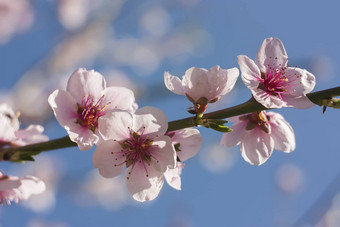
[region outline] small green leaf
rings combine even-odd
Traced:
[[[21,162],[30,161],[34,161],[36,160],[32,157],[39,154],[41,152],[37,151],[18,151],[13,154],[8,154],[4,156],[4,159],[13,162]]]
[[[180,148],[180,143],[176,143],[178,144],[174,144],[174,149],[175,147],[176,152],[180,152],[181,151]]]

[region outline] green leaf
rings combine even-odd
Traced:
[[[5,155],[4,159],[13,162],[20,162],[31,161],[35,161],[34,156],[39,154],[41,152],[37,151],[18,151],[11,155],[10,154],[6,155]]]

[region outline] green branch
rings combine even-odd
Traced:
[[[57,139],[46,142],[28,145],[27,146],[6,148],[7,149],[0,150],[0,160],[16,161],[27,160],[34,160],[32,156],[44,151],[52,150],[70,147],[77,146],[77,144],[71,141],[68,136],[61,138]],[[233,107],[228,108],[213,112],[205,114],[204,117],[206,119],[223,119],[244,114],[254,112],[262,111],[267,109],[256,101],[256,100],[252,98],[246,102]],[[340,87],[337,87],[308,94],[307,93],[307,97],[314,103],[320,106],[328,106],[338,108],[334,103],[332,98],[340,95]],[[178,130],[180,129],[197,126],[195,116],[187,118],[169,122],[168,125],[168,131]]]

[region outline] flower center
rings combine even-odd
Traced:
[[[76,122],[77,123],[85,127],[86,127],[92,131],[93,131],[94,133],[98,126],[98,119],[105,114],[107,110],[106,109],[110,103],[103,105],[102,103],[104,96],[104,94],[95,104],[92,96],[88,96],[87,98],[84,97],[81,104],[77,104],[78,108],[77,112],[79,117],[78,118]]]
[[[147,136],[143,134],[145,129],[143,126],[140,133],[134,131],[129,128],[130,133],[130,137],[122,142],[118,142],[122,149],[119,153],[120,156],[125,158],[125,161],[121,163],[114,165],[117,166],[125,163],[127,168],[132,166],[131,170],[127,173],[130,175],[126,178],[128,179],[136,164],[141,164],[146,172],[146,177],[149,177],[147,167],[148,165],[149,167],[153,158],[157,162],[159,161],[154,157],[153,153],[154,149],[158,145],[153,145],[153,140]],[[115,159],[118,160],[118,158]]]
[[[261,82],[258,87],[258,88],[263,90],[268,94],[272,95],[277,96],[281,99],[282,99],[282,94],[288,92],[288,89],[297,85],[298,85],[298,83],[294,83],[301,77],[301,75],[297,75],[293,70],[287,72],[288,67],[284,67],[279,64],[279,66],[271,66],[276,64],[267,64],[265,72],[261,72],[261,79],[259,79]],[[276,57],[273,63],[278,59]]]
[[[242,121],[248,121],[247,125],[246,126],[246,130],[252,130],[258,127],[263,131],[266,133],[270,133],[271,132],[271,128],[269,123],[270,121],[270,117],[266,115],[265,111],[260,111],[262,112],[256,112],[246,115],[245,115],[238,118]]]

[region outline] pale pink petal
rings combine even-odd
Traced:
[[[3,141],[8,142],[12,141],[16,139],[15,133],[16,129],[17,128],[13,126],[11,122],[8,118],[1,115],[0,116],[0,142]]]
[[[104,177],[107,178],[111,178],[120,175],[123,171],[126,165],[125,164],[126,157],[122,156],[121,151],[121,147],[118,142],[117,142],[113,140],[107,140],[98,145],[95,151],[92,159],[94,167],[99,169],[99,173]]]
[[[241,72],[241,76],[243,81],[248,88],[251,89],[257,88],[260,82],[261,78],[261,73],[258,67],[253,60],[252,60],[248,57],[244,55],[240,55],[236,58],[238,59],[238,63],[240,67]]]
[[[166,172],[164,173],[164,177],[167,183],[172,187],[177,190],[181,190],[181,174],[183,167],[184,169],[184,164],[180,162],[176,163],[179,164],[174,168],[168,168]]]
[[[107,87],[103,92],[104,97],[102,101],[102,104],[107,105],[107,110],[115,109],[126,110],[130,112],[134,112],[136,109],[135,99],[133,91],[127,88],[123,87]]]
[[[253,165],[260,165],[267,161],[267,160],[271,155],[273,151],[274,147],[274,142],[270,135],[264,132],[260,129],[259,128],[255,128],[255,129],[247,131],[244,135],[241,142],[241,154],[244,159],[244,160]]]
[[[77,110],[77,105],[76,101],[68,92],[61,90],[56,90],[49,96],[48,101],[54,112],[56,118],[59,123],[62,127],[68,127],[75,122],[78,117]]]
[[[74,123],[75,124],[70,124],[70,127],[65,127],[66,130],[69,135],[71,141],[77,143],[79,149],[83,151],[85,151],[90,149],[94,146],[93,145],[97,143],[99,139],[99,137],[86,127],[84,127],[78,124]]]
[[[19,197],[22,199],[26,200],[27,199],[33,194],[39,194],[43,193],[46,189],[45,183],[41,180],[33,176],[24,176],[26,177],[22,177],[21,180],[22,184],[20,185],[18,189],[21,193]]]
[[[233,130],[230,132],[224,133],[220,142],[220,144],[228,148],[231,147],[235,146],[239,144],[242,138],[245,133],[246,129],[247,121],[240,121],[229,127]]]
[[[288,60],[288,56],[286,52],[283,44],[279,39],[271,37],[264,40],[263,43],[259,49],[255,58],[255,61],[259,68],[261,72],[266,72],[266,67],[269,66],[274,67],[272,68],[285,67],[287,64]]]
[[[126,177],[126,185],[129,192],[133,197],[136,200],[140,202],[149,201],[155,199],[158,195],[164,183],[163,173],[153,168],[153,165],[146,167],[144,163],[136,162],[132,170],[132,166],[127,169],[125,173]],[[147,168],[147,174],[145,168]]]
[[[88,97],[90,94],[94,99],[95,104],[101,96],[103,91],[106,87],[106,83],[104,78],[100,73],[96,72],[93,70],[89,70],[89,71],[83,68],[79,68],[73,73],[69,79],[67,86],[67,91],[75,98],[76,102],[80,104],[84,98]]]
[[[286,71],[286,75],[290,77],[289,82],[290,86],[288,87],[288,91],[291,95],[298,96],[304,95],[310,92],[314,89],[316,83],[315,78],[315,76],[311,73],[304,69],[296,68],[289,67]]]
[[[223,95],[224,95],[229,92],[234,86],[236,82],[239,75],[239,70],[236,68],[229,69],[225,70],[226,69],[221,69],[218,65],[209,69],[208,74],[208,78],[210,89],[209,93],[204,96],[210,101]]]
[[[209,94],[210,87],[209,85],[208,76],[208,72],[206,69],[200,68],[192,67],[186,71],[184,77],[183,75],[182,83],[184,87],[185,91],[186,95],[187,94],[196,101],[200,98],[205,97]]]
[[[251,90],[253,96],[256,100],[258,102],[267,108],[279,108],[286,107],[287,105],[286,101],[284,98],[282,99],[278,96],[270,94],[261,89],[256,88]],[[284,96],[284,95],[285,94],[281,95]]]
[[[137,110],[134,116],[133,117],[133,130],[138,133],[143,132],[151,137],[155,136],[156,135],[164,135],[167,130],[168,126],[167,118],[164,112],[157,108],[156,108],[148,106]]]
[[[179,149],[181,150],[176,152],[178,157],[182,161],[184,161],[190,158],[191,158],[197,154],[201,146],[202,141],[202,137],[199,131],[199,130],[192,128],[186,128],[181,130],[173,131],[175,134],[171,139],[173,144],[180,144]]]
[[[9,190],[14,188],[18,188],[21,184],[21,182],[19,178],[17,177],[7,176],[7,178],[6,179],[2,178],[2,180],[0,177],[0,191],[4,191]]]
[[[112,139],[119,141],[122,140],[129,138],[130,132],[128,127],[132,128],[133,121],[133,117],[130,112],[125,111],[115,110],[113,111],[109,111],[103,116],[99,118],[98,123],[98,130],[101,135],[105,140]]]
[[[3,103],[1,104],[0,105],[0,115],[2,115],[9,119],[14,130],[18,130],[19,128],[19,123],[20,125],[17,114],[14,111],[11,106],[10,107],[7,103]]]
[[[313,107],[315,104],[309,100],[310,99],[306,96],[293,96],[288,94],[283,94],[285,95],[282,95],[284,101],[285,99],[286,105],[284,106],[289,107],[293,107],[297,109],[305,109]]]
[[[289,123],[283,118],[280,114],[272,112],[268,112],[267,114],[270,118],[270,123],[272,128],[272,132],[271,135],[274,141],[275,146],[274,147],[275,149],[280,150],[286,153],[290,153],[291,152],[295,149],[296,145],[295,140],[295,135],[293,130]]]
[[[30,125],[25,129],[23,130],[19,130],[15,132],[17,139],[17,140],[13,142],[20,145],[20,146],[24,146],[24,145],[42,142],[48,141],[49,139],[47,136],[42,134],[42,133],[44,129],[41,125]]]
[[[176,164],[176,160],[177,156],[176,157],[176,152],[172,144],[170,137],[166,136],[157,136],[153,141],[153,145],[158,147],[153,149],[151,153],[153,158],[157,160],[154,164],[154,168],[160,172],[164,173],[166,171],[167,167],[173,168]]]
[[[176,76],[172,76],[169,72],[165,72],[164,75],[164,82],[166,86],[168,89],[176,94],[181,95],[185,95],[185,92],[182,85],[182,81],[177,77]]]

